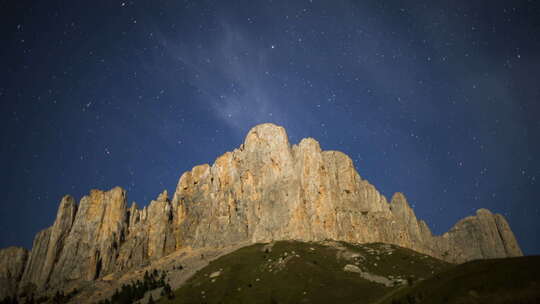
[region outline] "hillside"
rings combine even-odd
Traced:
[[[500,259],[480,260],[473,261],[451,267],[440,272],[429,278],[410,287],[406,287],[387,297],[379,304],[432,303],[464,303],[511,304],[515,303],[528,304],[540,303],[540,256],[521,257]]]
[[[449,268],[452,264],[398,246],[378,243],[355,245],[332,241],[313,243],[282,241],[274,243],[250,245],[217,259],[199,271],[180,288],[174,291],[174,299],[169,300],[164,298],[158,303],[346,303],[371,303],[389,292],[407,284],[430,276],[435,273]]]

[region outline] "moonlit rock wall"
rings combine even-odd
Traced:
[[[0,291],[0,298],[20,292],[36,291],[41,292],[75,287],[82,282],[94,280],[111,273],[139,267],[182,248],[221,247],[239,243],[292,239],[304,241],[339,240],[356,243],[379,242],[396,244],[452,262],[462,262],[475,259],[520,256],[522,252],[507,222],[502,216],[481,208],[476,214],[460,221],[448,232],[440,236],[434,236],[424,221],[418,220],[402,192],[394,194],[390,202],[366,180],[361,178],[349,157],[339,151],[322,151],[317,141],[311,138],[304,139],[297,145],[290,145],[284,128],[271,124],[263,124],[252,128],[240,147],[217,158],[212,166],[206,164],[197,166],[182,175],[171,200],[165,191],[141,211],[134,202],[128,209],[125,190],[117,187],[107,191],[93,190],[77,204],[70,195],[62,199],[54,225],[36,234],[31,252],[11,247],[0,251],[0,282],[4,282]]]

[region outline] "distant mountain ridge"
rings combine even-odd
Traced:
[[[31,251],[14,247],[0,250],[0,299],[23,292],[41,292],[78,287],[82,283],[105,277],[109,274],[137,268],[183,248],[218,248],[236,244],[266,242],[278,240],[322,241],[328,239],[356,243],[380,242],[398,245],[454,263],[478,259],[521,256],[522,252],[509,225],[503,216],[483,209],[460,221],[449,231],[441,236],[434,236],[425,222],[417,219],[403,194],[395,193],[390,202],[372,185],[358,174],[350,158],[339,151],[322,151],[317,141],[311,138],[302,139],[298,145],[290,145],[284,128],[271,124],[262,124],[251,129],[240,147],[217,158],[213,165],[200,165],[183,174],[171,199],[165,191],[142,210],[134,203],[128,208],[125,190],[117,187],[107,191],[93,190],[77,204],[72,196],[62,198],[55,222],[52,226],[37,233]]]

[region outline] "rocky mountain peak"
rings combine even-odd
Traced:
[[[394,215],[395,215],[400,218],[405,220],[410,218],[414,218],[416,221],[416,217],[413,210],[410,206],[404,194],[400,192],[396,192],[392,197],[390,204],[390,208]]]
[[[62,198],[58,209],[56,218],[53,227],[57,227],[57,229],[61,229],[61,227],[69,226],[70,227],[73,223],[77,210],[77,205],[74,198],[69,195],[67,195]]]
[[[298,145],[298,146],[303,148],[305,149],[321,152],[320,144],[319,143],[316,139],[309,137],[301,139],[301,140]]]
[[[264,123],[266,124],[261,124],[254,127],[249,131],[245,139],[244,144],[244,149],[247,151],[256,151],[261,152],[271,150],[281,150],[289,148],[289,143],[287,134],[284,128],[271,123]]]
[[[163,202],[169,201],[168,200],[168,194],[167,190],[163,190],[163,192],[159,194],[157,198],[156,197],[156,201]]]

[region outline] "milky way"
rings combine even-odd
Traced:
[[[257,123],[270,122],[285,126],[293,143],[304,137],[316,137],[324,150],[340,150],[352,157],[361,176],[369,180],[387,197],[398,191],[406,194],[419,218],[424,218],[437,234],[446,231],[459,219],[483,207],[506,216],[526,254],[539,254],[540,178],[540,99],[540,5],[533,1],[453,1],[445,7],[426,1],[406,3],[391,1],[312,1],[119,1],[11,3],[1,5],[2,33],[0,89],[2,134],[0,228],[0,246],[19,245],[30,247],[33,234],[51,224],[61,197],[68,193],[79,198],[93,188],[108,189],[117,185],[128,189],[128,198],[144,206],[165,188],[172,192],[181,173],[200,163],[212,163],[217,156],[240,145],[247,131]]]

